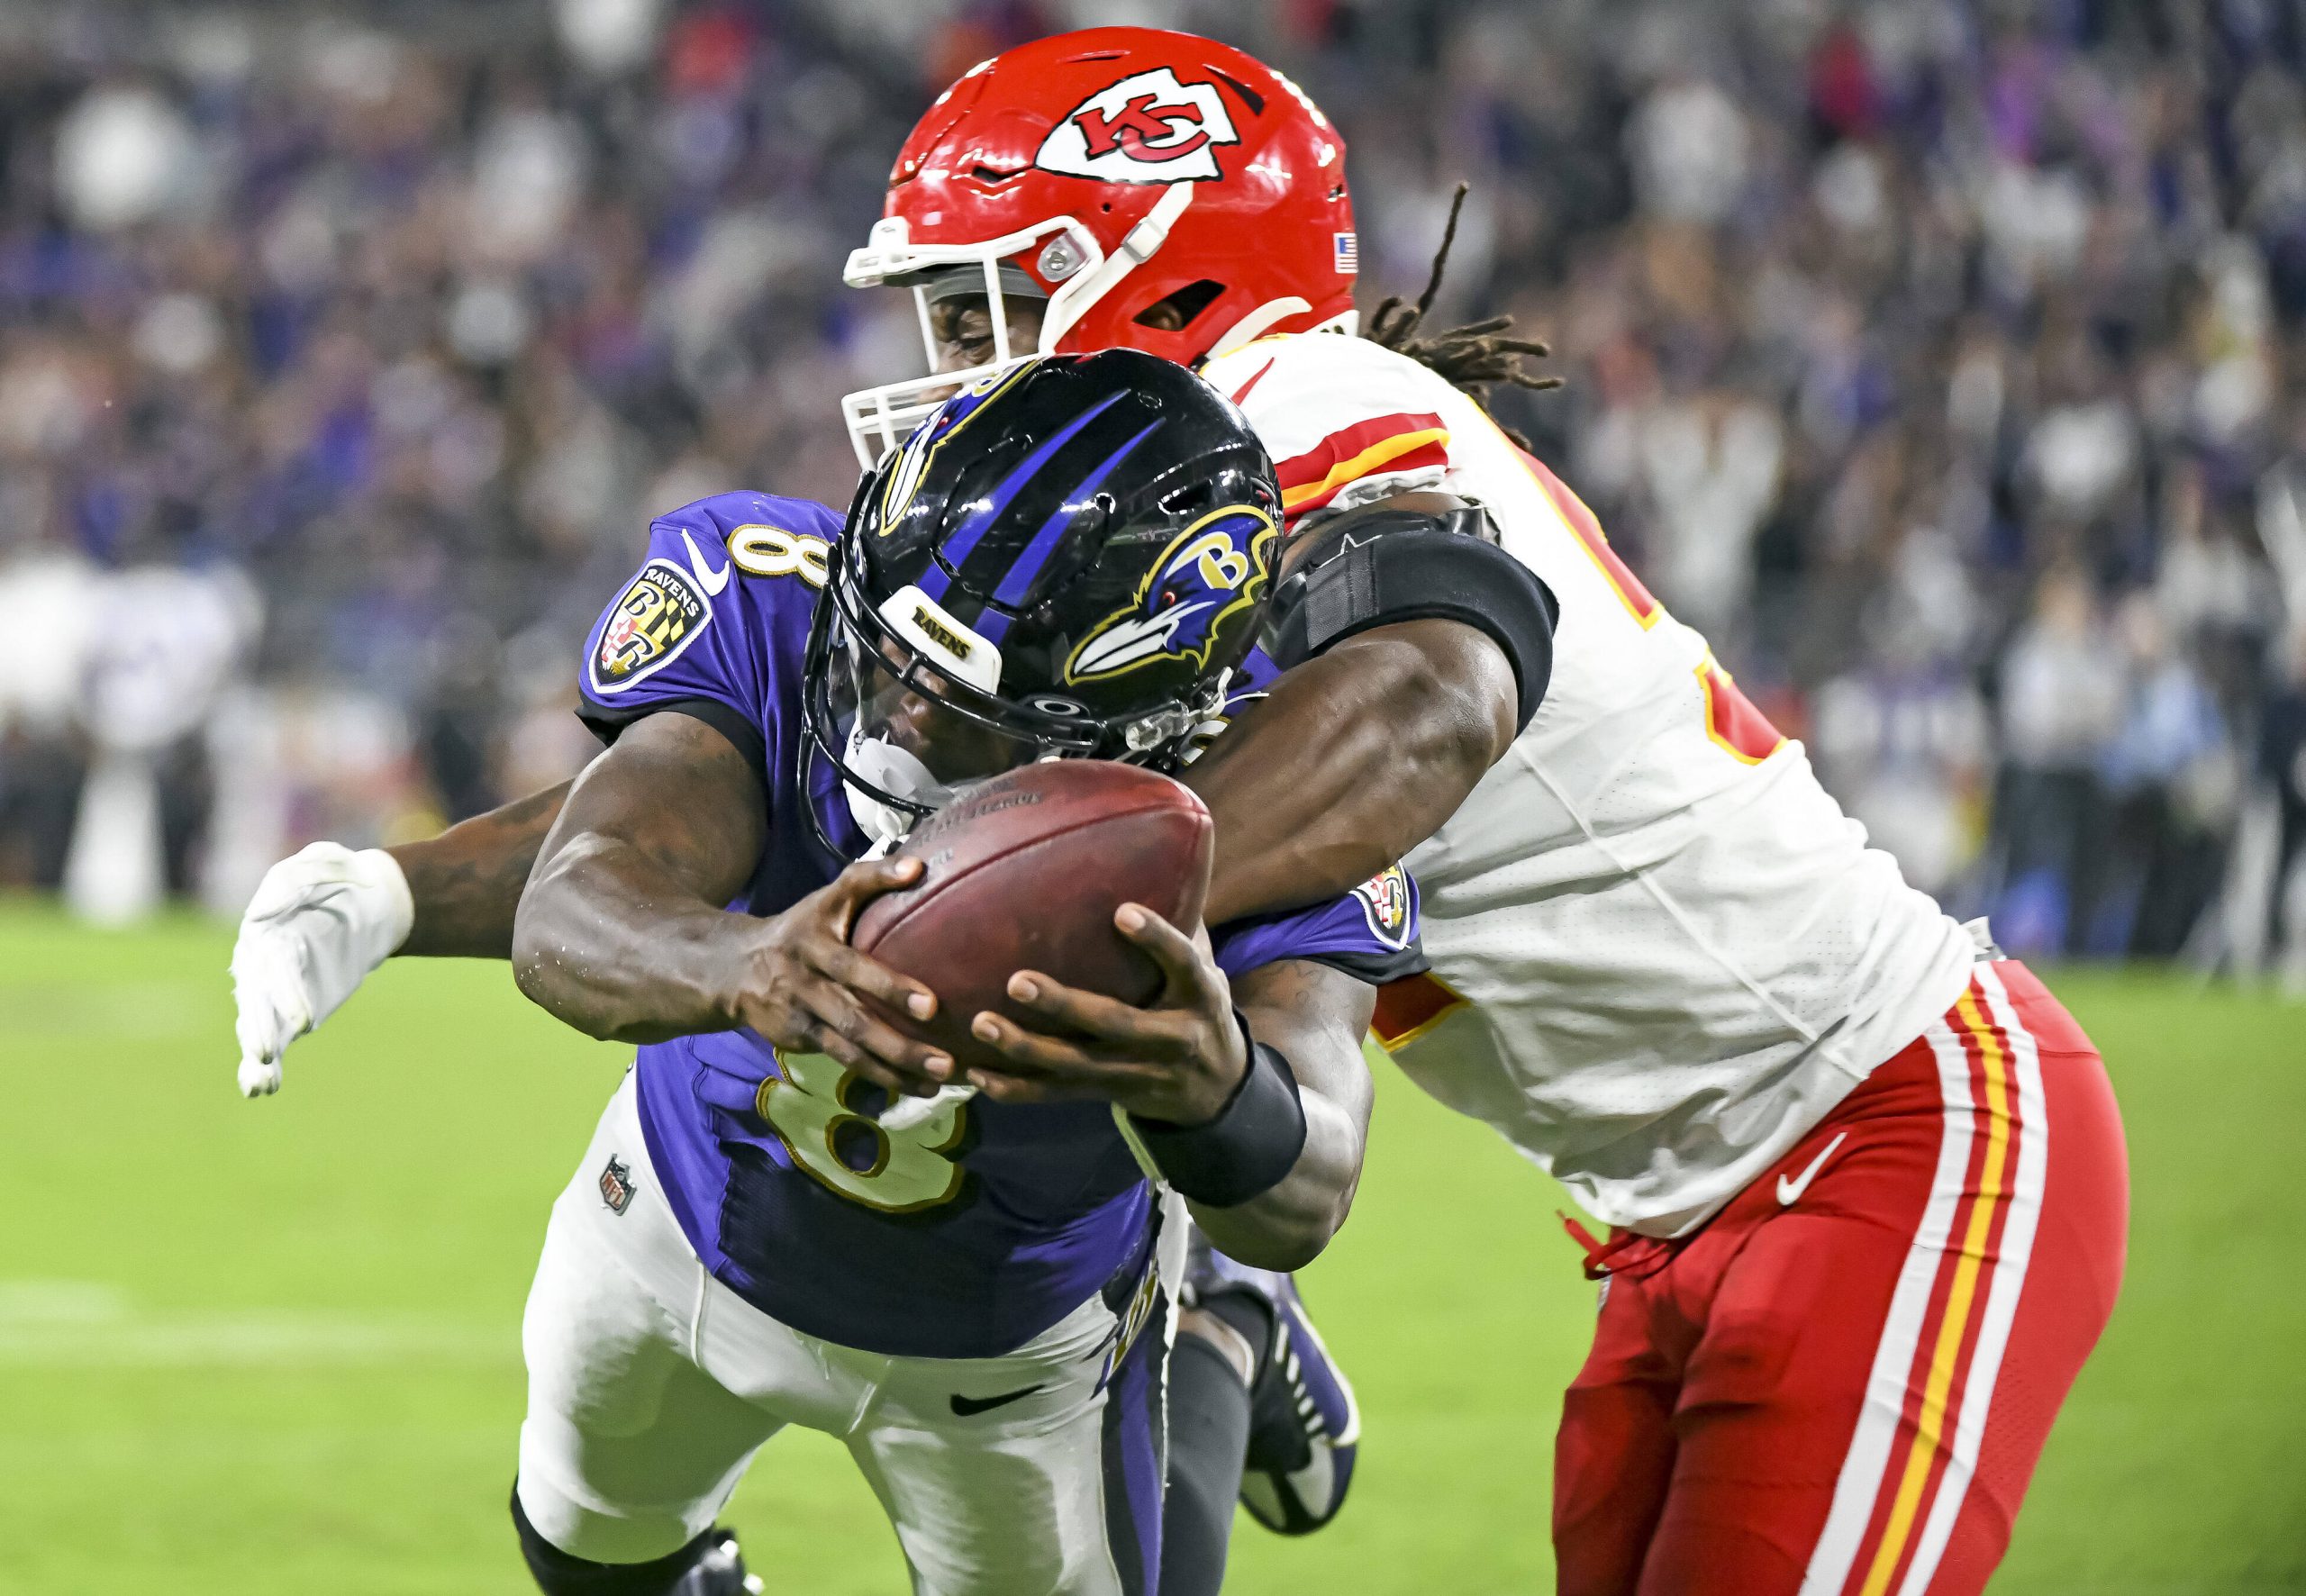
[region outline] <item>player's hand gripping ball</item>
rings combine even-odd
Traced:
[[[1001,1065],[1001,1056],[971,1033],[971,1020],[986,1010],[1030,1026],[1048,1022],[1009,996],[1008,983],[1021,969],[1043,973],[1066,985],[1136,1006],[1153,1002],[1173,983],[1164,966],[1118,931],[1113,917],[1123,903],[1138,903],[1187,931],[1199,927],[1208,886],[1212,836],[1210,816],[1199,798],[1167,775],[1113,762],[1075,760],[1033,764],[975,786],[916,828],[897,853],[923,859],[920,881],[872,900],[858,917],[851,943],[872,958],[927,984],[938,995],[937,1013],[926,1022],[893,1015],[894,1022],[949,1051],[962,1069]]]

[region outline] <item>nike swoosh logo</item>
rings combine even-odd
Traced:
[[[1821,1167],[1846,1138],[1848,1132],[1838,1134],[1797,1178],[1793,1181],[1782,1174],[1777,1181],[1777,1197],[1782,1206],[1792,1206],[1802,1196]]]
[[[951,1411],[958,1417],[972,1417],[1015,1402],[1043,1389],[1040,1383],[1016,1391],[984,1399],[973,1399],[956,1394],[950,1398]]]
[[[698,547],[688,531],[683,530],[682,537],[692,572],[708,596],[717,596],[725,589],[731,578],[732,567],[724,565],[716,573],[708,567]]]

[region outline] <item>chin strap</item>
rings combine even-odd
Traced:
[[[844,755],[843,764],[859,781],[843,780],[842,790],[853,818],[865,835],[877,844],[894,845],[910,832],[921,815],[901,805],[915,804],[923,812],[931,812],[949,802],[969,784],[956,787],[940,784],[922,761],[905,748],[885,739],[866,737],[853,728]]]
[[[1045,354],[1058,352],[1060,341],[1088,311],[1118,285],[1122,278],[1152,256],[1165,243],[1171,228],[1192,203],[1198,183],[1182,182],[1170,185],[1152,210],[1128,232],[1113,253],[1088,273],[1061,286],[1051,295],[1040,338],[1040,350]]]

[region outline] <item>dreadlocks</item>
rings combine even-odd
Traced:
[[[1456,187],[1442,242],[1432,262],[1429,281],[1414,305],[1407,305],[1401,295],[1387,296],[1375,311],[1367,338],[1422,364],[1487,409],[1487,388],[1501,381],[1532,392],[1561,387],[1562,378],[1527,372],[1521,366],[1524,357],[1545,358],[1551,352],[1545,342],[1508,336],[1515,320],[1510,315],[1494,316],[1421,338],[1415,336],[1440,286],[1470,184],[1461,181]],[[1520,448],[1529,449],[1529,441],[1510,428],[1500,427]]]

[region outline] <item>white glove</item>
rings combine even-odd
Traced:
[[[377,848],[356,852],[333,842],[315,842],[268,871],[243,915],[230,966],[234,984],[241,1091],[249,1097],[273,1093],[281,1084],[281,1057],[289,1043],[317,1026],[346,1001],[365,977],[405,940],[413,925],[413,902],[404,873],[390,855]]]

